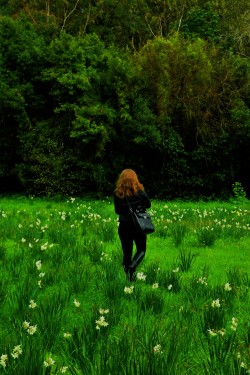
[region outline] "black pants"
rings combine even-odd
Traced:
[[[133,223],[127,221],[123,221],[119,223],[118,233],[120,238],[123,252],[123,264],[125,271],[128,266],[129,267],[134,260],[137,266],[141,262],[145,254],[146,250],[146,235],[142,233],[138,233],[134,227]],[[135,242],[136,248],[136,254],[132,259],[133,251],[133,242]],[[136,262],[137,258],[140,261]]]

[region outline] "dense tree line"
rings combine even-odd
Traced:
[[[91,191],[104,194],[112,193],[115,180],[121,169],[131,167],[136,169],[150,194],[161,198],[188,197],[226,197],[232,192],[232,184],[237,180],[250,194],[250,75],[250,3],[245,0],[214,0],[210,1],[156,0],[71,0],[67,1],[51,0],[0,0],[0,151],[0,189],[2,193],[13,192],[41,195],[81,195]]]

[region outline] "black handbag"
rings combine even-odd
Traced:
[[[127,198],[126,197],[128,205],[132,220],[137,230],[145,234],[149,234],[154,232],[155,230],[155,228],[150,215],[148,212],[140,212],[140,210],[133,210]]]

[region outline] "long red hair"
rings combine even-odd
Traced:
[[[123,198],[126,196],[132,196],[137,194],[139,190],[144,190],[143,186],[140,182],[134,170],[130,169],[124,169],[120,174],[116,183],[115,195],[119,197],[119,198]]]

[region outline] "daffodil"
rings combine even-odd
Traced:
[[[153,347],[154,354],[155,353],[162,353],[162,349],[161,351],[162,347],[160,344],[157,344],[157,345]]]
[[[64,333],[63,337],[64,335],[64,338],[68,338],[72,336],[69,332],[65,332],[67,333]]]
[[[232,289],[232,288],[229,283],[226,283],[224,287],[225,290],[227,291],[231,291]]]
[[[21,345],[16,345],[18,346],[15,346],[12,353],[11,352],[11,356],[15,359],[19,357],[22,353]]]
[[[49,367],[55,364],[55,361],[51,358],[53,357],[48,357],[44,362],[44,366],[47,367]]]
[[[125,294],[132,294],[133,292],[134,286],[130,286],[132,287],[125,287],[124,290]]]
[[[29,335],[33,335],[36,331],[37,329],[37,325],[33,326],[29,326],[29,329],[28,327],[27,331]]]
[[[35,301],[34,300],[30,300],[29,308],[33,309],[37,307],[37,305]]]
[[[42,266],[42,264],[41,260],[40,260],[36,262],[36,266],[38,270],[40,270]]]
[[[137,279],[144,281],[145,281],[147,276],[142,272],[138,272],[140,273],[137,273]]]
[[[109,309],[104,309],[100,308],[99,311],[99,312],[101,315],[106,314],[110,313],[109,312]]]
[[[154,283],[152,286],[152,289],[156,289],[159,288],[159,284],[158,283]]]
[[[220,300],[218,299],[214,300],[213,300],[211,304],[211,305],[214,309],[215,307],[218,308],[222,305],[220,305]]]
[[[73,302],[76,308],[77,306],[77,308],[80,307],[81,304],[78,300],[74,299],[74,302]]]

